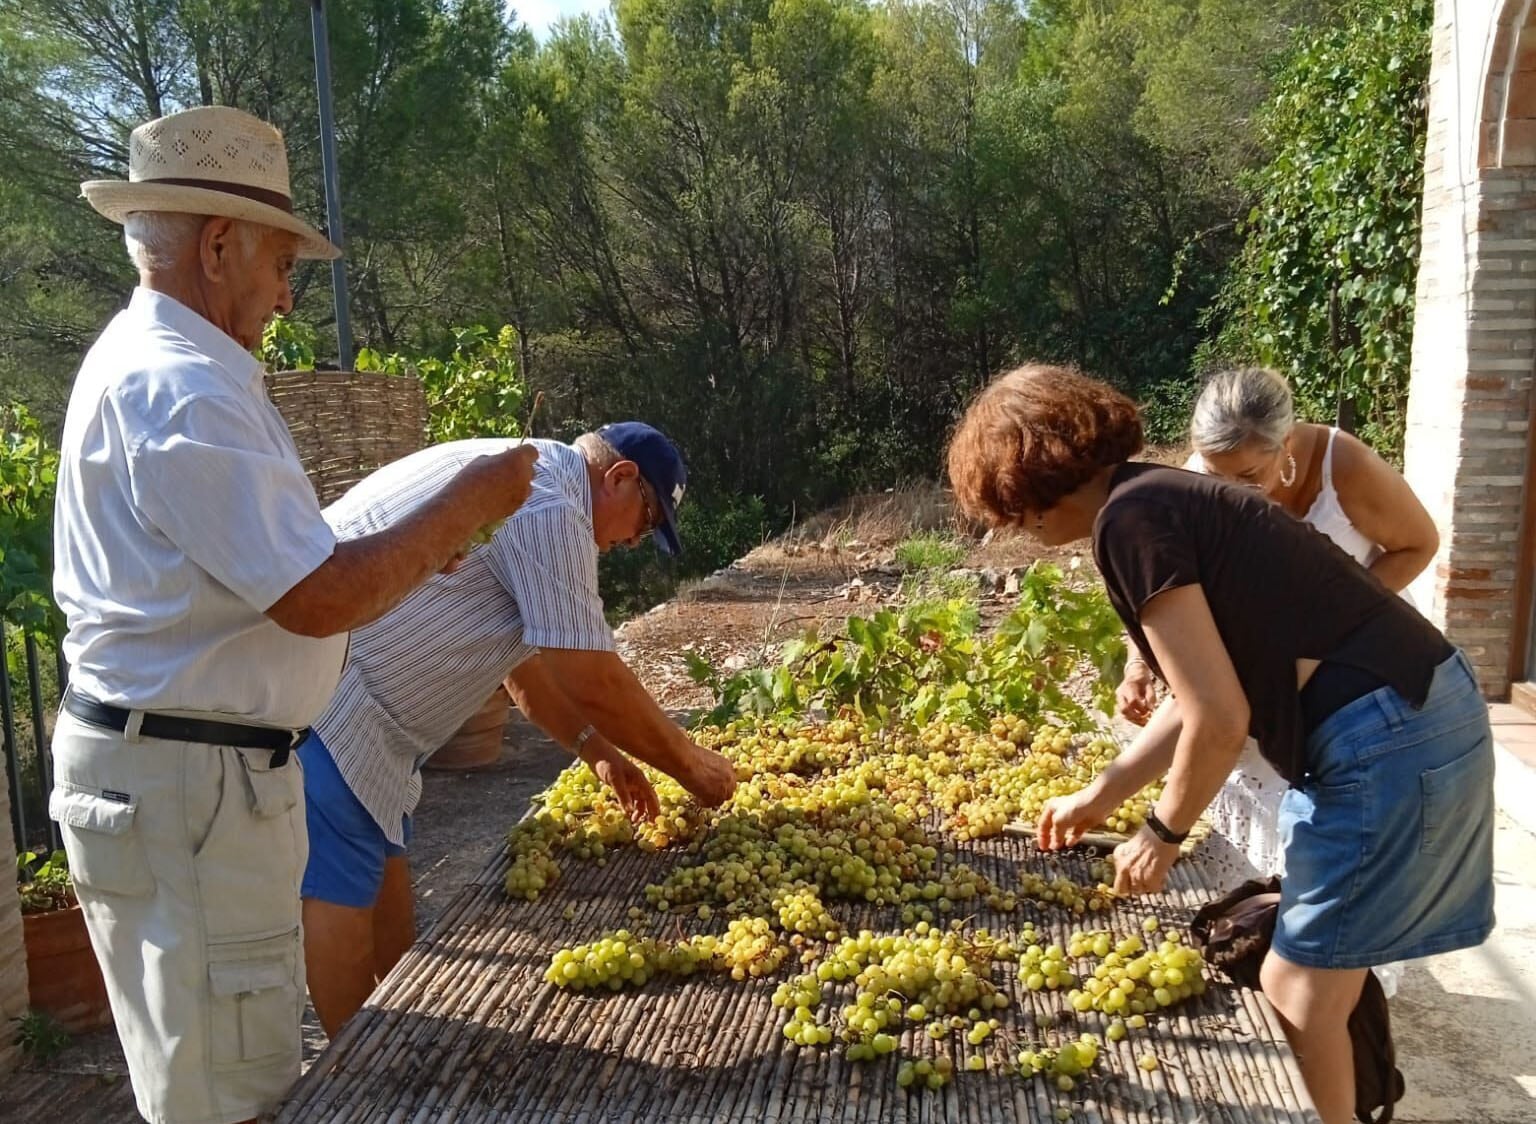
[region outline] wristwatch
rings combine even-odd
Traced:
[[[588,724],[577,735],[572,746],[572,752],[579,755],[590,738],[596,735],[597,731],[593,725]]]
[[[1145,824],[1160,840],[1167,844],[1174,845],[1182,844],[1188,837],[1188,831],[1180,833],[1172,830],[1157,816],[1155,809],[1150,809],[1146,815]]]

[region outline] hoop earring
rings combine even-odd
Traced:
[[[1282,487],[1290,487],[1295,483],[1297,475],[1297,466],[1293,455],[1289,452],[1287,452],[1285,469],[1281,472],[1280,481]]]

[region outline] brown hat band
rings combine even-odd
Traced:
[[[293,211],[292,199],[287,195],[274,190],[220,181],[191,178],[155,178],[135,182],[149,184],[183,186],[215,191],[244,198],[271,206],[291,215]]]

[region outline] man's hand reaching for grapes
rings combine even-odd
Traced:
[[[603,746],[595,749],[588,747],[580,755],[599,779],[612,790],[629,819],[637,824],[653,820],[659,813],[659,803],[656,793],[640,768],[611,746]]]

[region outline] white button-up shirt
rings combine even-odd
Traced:
[[[64,652],[75,688],[101,701],[128,708],[201,712],[281,727],[306,727],[322,711],[337,683],[346,649],[346,634],[317,640],[284,631],[264,611],[331,556],[336,545],[283,421],[266,396],[259,363],[228,336],[174,298],[140,287],[88,352],[73,389],[63,433],[55,515],[55,596],[69,623]]]

